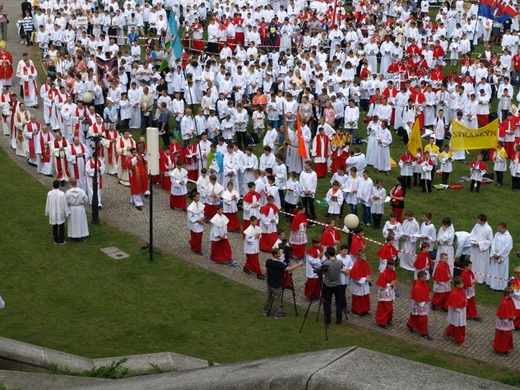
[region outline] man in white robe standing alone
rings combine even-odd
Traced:
[[[492,230],[487,221],[487,216],[483,214],[477,215],[477,223],[472,230],[470,234],[470,241],[472,245],[471,250],[471,260],[473,264],[473,269],[477,282],[481,285],[485,280],[487,276],[483,275],[488,273],[489,263],[489,250],[493,236]]]
[[[45,215],[49,217],[49,221],[53,228],[54,243],[62,245],[66,243],[64,239],[65,233],[65,219],[69,216],[70,212],[65,196],[65,193],[59,190],[61,184],[59,180],[53,180],[53,189],[48,192],[45,211]]]
[[[509,232],[508,232],[506,224],[502,222],[498,224],[497,232],[494,237],[491,243],[490,255],[489,276],[485,279],[490,288],[496,291],[503,291],[508,285],[509,259],[509,254],[513,246],[513,240]]]
[[[80,242],[85,242],[86,238],[89,234],[88,226],[85,208],[85,205],[88,200],[88,197],[84,190],[77,186],[77,180],[74,178],[70,178],[70,182],[71,188],[64,194],[70,211],[68,218],[67,235],[75,241]]]

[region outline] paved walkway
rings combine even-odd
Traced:
[[[404,283],[398,283],[398,289],[401,293],[401,297],[397,298],[394,304],[394,325],[386,330],[377,326],[373,316],[363,317],[349,316],[348,324],[361,327],[398,338],[422,346],[432,347],[450,354],[455,354],[512,369],[517,369],[516,359],[520,357],[520,348],[516,347],[508,357],[501,357],[492,350],[491,345],[494,336],[496,308],[479,306],[479,314],[485,319],[481,323],[470,321],[467,326],[467,341],[469,348],[465,349],[443,339],[441,333],[447,324],[447,314],[437,311],[429,313],[429,328],[433,341],[424,340],[417,334],[410,334],[405,325],[409,315],[409,300],[411,285]],[[154,192],[154,245],[161,251],[234,281],[262,292],[265,290],[265,282],[257,280],[254,276],[247,275],[242,272],[242,267],[245,262],[242,237],[236,233],[230,233],[230,240],[237,266],[233,267],[214,264],[208,261],[210,244],[209,237],[209,226],[206,226],[203,241],[203,257],[195,255],[188,249],[189,231],[186,225],[186,213],[171,210],[169,206],[169,192],[157,189]],[[116,177],[105,175],[103,182],[103,208],[100,212],[101,223],[108,223],[148,243],[149,237],[149,200],[145,200],[143,211],[139,211],[130,205],[129,189],[118,184]],[[41,64],[37,56],[37,49],[27,47],[19,44],[20,40],[16,36],[15,23],[10,23],[7,49],[13,54],[15,68],[23,52],[28,51],[40,73],[42,72]],[[18,165],[50,188],[53,179],[37,174],[35,167],[29,166],[23,158],[16,156],[8,141],[8,137],[1,136],[0,145]],[[305,273],[301,268],[294,272],[294,282],[296,287],[297,303],[302,307],[307,307],[308,301],[303,296]],[[11,20],[15,20],[19,11],[17,2],[5,2],[4,6],[8,9]],[[375,314],[377,294],[375,284],[371,287],[372,299],[372,313]],[[39,121],[43,122],[43,113],[41,108],[30,112],[37,115]],[[13,78],[13,92],[19,91],[18,79]],[[265,254],[261,254],[261,264],[269,257]],[[290,316],[294,312],[287,307],[286,311]],[[287,294],[286,299],[292,299],[291,294]],[[372,275],[373,280],[377,280],[377,275]],[[317,311],[317,302],[312,306]],[[260,317],[261,307],[258,311]]]

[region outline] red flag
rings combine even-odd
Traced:
[[[334,29],[335,27],[337,16],[337,10],[338,0],[335,0],[334,3],[334,7],[333,11],[332,20],[331,29]]]

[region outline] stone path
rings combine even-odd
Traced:
[[[479,306],[479,314],[485,319],[481,323],[470,321],[467,326],[467,342],[470,348],[464,349],[443,339],[441,333],[447,324],[447,314],[437,311],[429,313],[429,328],[433,341],[424,340],[417,334],[410,334],[405,326],[409,313],[410,284],[398,283],[398,289],[402,295],[394,302],[394,325],[386,330],[377,326],[373,316],[363,317],[349,316],[348,324],[392,336],[422,346],[434,348],[450,354],[454,354],[517,370],[516,358],[520,357],[520,348],[516,348],[506,357],[499,356],[492,350],[491,345],[494,336],[496,307]],[[208,261],[210,244],[209,237],[209,226],[206,226],[203,241],[203,257],[195,255],[188,249],[189,231],[186,225],[186,213],[171,210],[169,206],[169,195],[166,191],[155,189],[154,194],[154,245],[161,251],[172,255],[192,264],[262,292],[265,290],[265,282],[257,280],[254,276],[247,275],[242,272],[242,267],[245,262],[242,237],[236,233],[230,233],[230,240],[237,266],[233,267],[213,264]],[[130,205],[129,189],[118,184],[116,177],[105,175],[103,182],[103,208],[100,212],[101,223],[108,223],[148,243],[149,236],[149,200],[145,200],[143,211],[139,211]],[[16,34],[15,23],[10,23],[7,49],[13,54],[15,68],[23,52],[29,52],[40,74],[42,71],[37,49],[20,45]],[[36,169],[26,163],[25,159],[15,155],[8,141],[8,137],[1,136],[0,145],[19,166],[46,185],[50,187],[53,179],[36,173]],[[308,302],[303,296],[305,273],[301,268],[293,273],[298,306],[307,308]],[[8,9],[11,20],[15,20],[19,11],[17,2],[5,2],[4,6]],[[372,313],[375,314],[377,294],[374,282],[371,290],[372,296]],[[32,109],[30,113],[35,113],[39,121],[43,122],[42,108],[38,110]],[[18,80],[15,76],[13,80],[13,92],[19,91]],[[287,305],[292,303],[292,294],[286,294]],[[265,254],[261,254],[261,264],[269,257]],[[293,315],[292,307],[286,307],[286,313]],[[317,303],[313,303],[313,309],[317,311]],[[372,279],[377,281],[377,275],[373,275]],[[516,332],[516,342],[520,341]],[[260,317],[261,308],[257,309]],[[299,316],[303,316],[302,308]]]

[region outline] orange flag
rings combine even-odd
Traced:
[[[308,159],[308,156],[305,141],[302,136],[301,131],[301,126],[299,114],[297,114],[296,117],[296,128],[299,145],[299,153],[302,158],[307,159]]]

